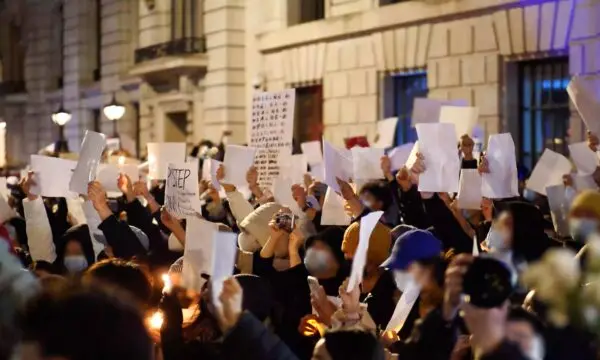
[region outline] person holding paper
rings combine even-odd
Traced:
[[[459,148],[461,156],[461,169],[477,169],[478,163],[477,159],[474,158],[473,153],[475,143],[473,139],[469,135],[465,134],[461,136],[459,143]]]
[[[398,292],[394,282],[393,277],[390,272],[384,270],[380,266],[388,257],[391,246],[390,229],[379,222],[375,227],[369,239],[369,243],[363,280],[361,290],[361,302],[368,298],[367,303],[369,313],[377,325],[377,326],[384,327],[391,317],[394,310]],[[358,247],[360,228],[360,222],[354,222],[345,230],[342,249],[346,258],[352,260]]]
[[[600,234],[600,193],[592,190],[587,190],[576,196],[571,206],[568,216],[569,229],[571,237],[575,242],[574,248],[579,251],[578,257],[582,257],[585,253],[587,248],[586,243],[591,239]]]

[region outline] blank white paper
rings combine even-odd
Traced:
[[[353,169],[353,176],[354,182],[358,182],[368,180],[383,179],[384,175],[381,166],[381,158],[385,155],[384,148],[365,148],[355,147],[352,149]]]
[[[106,138],[104,134],[99,133],[87,130],[82,141],[78,162],[73,172],[69,185],[70,190],[77,193],[86,195],[89,182],[94,181],[97,173],[97,169],[101,159],[102,154],[106,145]]]
[[[184,163],[186,159],[186,143],[147,143],[149,170],[149,177],[156,180],[162,180],[166,179],[167,173],[167,168],[169,163]]]
[[[420,123],[439,123],[441,107],[446,105],[451,106],[467,106],[467,100],[444,100],[425,98],[416,98],[413,104],[412,123],[413,127]]]
[[[561,185],[563,182],[563,175],[571,173],[572,165],[568,159],[564,156],[549,149],[545,149],[535,166],[527,182],[526,186],[527,188],[543,195],[546,195],[546,188],[555,185]]]
[[[138,181],[139,177],[139,171],[137,165],[131,164],[118,165],[112,164],[99,164],[98,169],[96,180],[100,182],[103,186],[107,192],[120,192],[117,184],[119,175],[122,173],[126,175],[130,178],[132,182]]]
[[[211,292],[213,303],[217,308],[222,305],[219,299],[223,288],[223,282],[225,280],[233,275],[234,267],[237,254],[237,234],[228,232],[217,232],[213,237],[213,250],[211,264],[212,264],[211,277]]]
[[[482,193],[482,179],[477,169],[462,169],[460,173],[460,181],[457,199],[459,209],[474,209],[478,210],[481,209]]]
[[[518,187],[518,177],[516,163],[515,147],[512,137],[510,133],[504,133],[489,136],[488,147],[486,155],[490,172],[482,174],[482,196],[491,199],[498,199],[509,198],[519,196]]]
[[[350,277],[348,283],[347,292],[350,292],[362,282],[367,257],[367,253],[369,245],[370,237],[375,227],[383,214],[382,210],[381,211],[372,212],[362,217],[360,221],[359,236],[359,243],[356,252],[353,257]]]
[[[479,115],[479,110],[477,107],[465,106],[448,106],[446,105],[441,107],[440,112],[440,122],[454,124],[456,131],[457,138],[458,138],[466,134],[470,136],[474,127],[477,123]]]
[[[323,140],[324,164],[324,171],[325,183],[336,192],[340,193],[340,189],[336,179],[338,178],[349,183],[352,176],[353,168],[352,160],[345,156],[337,149],[328,142]]]
[[[247,187],[247,183],[246,179],[247,173],[250,168],[254,164],[254,160],[257,149],[256,148],[234,145],[227,145],[225,151],[225,155],[223,164],[225,168],[225,177],[222,182],[226,184],[231,184],[237,187]]]
[[[588,130],[600,136],[600,122],[597,115],[600,114],[600,104],[599,100],[595,94],[595,87],[592,80],[585,79],[575,75],[571,80],[567,87],[567,92],[576,109],[580,115]]]
[[[187,218],[186,234],[182,275],[183,287],[200,292],[205,280],[201,276],[203,274],[210,275],[213,267],[213,240],[218,231],[218,224],[210,222],[196,216],[191,216]]]
[[[398,118],[394,116],[393,118],[389,118],[377,121],[377,132],[378,136],[377,141],[372,147],[386,149],[392,147],[395,141],[396,129]]]
[[[73,171],[77,164],[75,161],[37,155],[31,155],[30,160],[31,169],[34,173],[34,180],[37,184],[31,188],[31,194],[47,197],[67,197],[72,194],[69,189],[69,185]]]
[[[597,154],[591,150],[586,142],[581,142],[577,143],[571,144],[570,143],[569,148],[570,155],[577,169],[579,174],[586,175],[592,174],[595,171],[599,164],[599,160]]]
[[[388,154],[391,163],[391,167],[392,171],[397,171],[404,167],[408,160],[413,148],[414,148],[414,143],[407,143],[394,148]],[[416,150],[415,155],[416,157]]]
[[[305,154],[308,164],[312,166],[312,165],[319,164],[323,162],[323,156],[321,148],[321,141],[311,141],[309,142],[305,142],[301,144],[302,153]]]
[[[419,175],[419,181],[418,190],[421,192],[439,192],[456,193],[459,189],[459,182],[460,168],[461,164],[457,148],[454,125],[453,124],[431,123],[417,124],[416,128],[419,140],[419,152],[423,154],[425,165],[425,171]]]
[[[345,226],[349,225],[351,221],[351,217],[344,211],[345,200],[337,193],[333,189],[328,187],[326,192],[325,197],[323,204],[321,220],[321,225],[325,226],[329,225],[336,226]]]

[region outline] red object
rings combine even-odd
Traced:
[[[356,146],[363,147],[368,147],[370,146],[368,141],[366,137],[364,136],[355,136],[357,137],[353,137],[344,139],[346,148],[351,149]]]

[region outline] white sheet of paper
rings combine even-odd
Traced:
[[[186,158],[186,143],[148,143],[147,145],[149,169],[149,177],[156,180],[164,180],[167,176],[167,168],[169,163],[184,163]]]
[[[75,161],[37,155],[31,155],[30,160],[31,169],[34,173],[34,180],[37,184],[31,188],[31,194],[47,197],[66,197],[70,195],[69,185],[72,173],[77,164]]]
[[[91,238],[93,248],[96,255],[100,253],[105,247],[105,245],[96,240],[95,235],[99,235],[103,236],[103,232],[99,228],[102,221],[99,215],[95,209],[91,201],[87,200],[88,201],[84,201],[81,207],[84,214]]]
[[[504,133],[489,136],[486,158],[489,166],[490,173],[482,175],[482,196],[491,199],[498,199],[509,198],[519,196],[518,187],[518,177],[516,163],[515,146],[512,137],[510,133]]]
[[[120,150],[121,146],[120,139],[118,138],[109,138],[107,139],[106,140],[106,149],[109,151],[113,151]]]
[[[396,128],[398,120],[397,116],[392,118],[388,118],[377,122],[377,130],[378,138],[373,147],[378,148],[386,149],[394,146],[395,140]]]
[[[414,143],[407,143],[394,148],[388,153],[391,164],[391,170],[395,171],[399,170],[404,167],[409,157],[414,146]]]
[[[321,225],[325,226],[329,225],[340,226],[345,226],[349,225],[351,221],[351,217],[345,212],[344,207],[344,199],[330,187],[328,187],[326,192],[325,197],[323,204],[321,220]]]
[[[323,141],[324,169],[325,184],[327,185],[335,191],[339,193],[340,189],[336,179],[338,178],[349,183],[352,176],[353,169],[352,160],[351,160],[327,141]]]
[[[383,179],[384,175],[381,166],[381,159],[385,154],[383,148],[364,148],[356,147],[352,149],[353,167],[353,175],[352,177],[356,183],[360,180],[366,180]]]
[[[405,166],[409,169],[412,167],[417,160],[417,154],[419,151],[419,144],[418,139],[414,144],[406,161]]]
[[[600,122],[597,115],[600,113],[600,103],[598,98],[595,94],[595,85],[593,80],[585,79],[575,75],[571,80],[567,87],[567,92],[575,107],[585,124],[586,128],[595,134],[600,136]]]
[[[598,186],[594,180],[592,175],[591,175],[572,174],[572,176],[574,183],[575,188],[579,191],[588,190],[599,190]]]
[[[213,303],[217,308],[221,307],[222,305],[219,299],[222,291],[224,280],[232,276],[237,255],[237,234],[226,232],[217,232],[213,237],[213,248],[211,264],[212,264],[211,277],[211,292]]]
[[[8,199],[8,197],[10,193],[8,189],[7,182],[7,178],[5,177],[0,177],[0,194],[2,197],[3,195],[5,199]]]
[[[561,185],[563,182],[563,175],[571,173],[572,165],[570,161],[564,156],[549,149],[545,149],[535,166],[527,182],[526,186],[527,188],[543,195],[546,195],[546,188],[555,185]]]
[[[420,288],[415,281],[410,281],[405,289],[396,305],[394,312],[388,323],[386,327],[386,331],[390,331],[399,332],[402,328],[408,316],[420,294]]]
[[[441,107],[444,106],[467,106],[467,100],[444,100],[425,98],[415,98],[413,105],[412,122],[412,126],[415,126],[420,123],[439,123]]]
[[[307,163],[312,166],[316,164],[319,164],[323,162],[323,156],[321,148],[321,141],[311,141],[309,142],[305,142],[301,144],[302,153],[306,155]]]
[[[466,134],[470,135],[474,127],[477,123],[479,115],[479,110],[477,107],[463,106],[448,106],[446,105],[441,107],[440,112],[440,117],[439,121],[442,123],[449,123],[454,124],[456,131],[457,139]]]
[[[129,177],[133,183],[139,180],[139,171],[137,165],[131,164],[118,165],[112,164],[99,164],[98,171],[96,179],[101,183],[107,192],[118,192],[120,191],[117,185],[118,178],[121,173],[123,173]]]
[[[569,148],[570,155],[579,173],[583,175],[587,175],[591,174],[595,171],[599,164],[599,160],[597,154],[591,150],[586,142],[581,142],[577,143],[571,144],[570,143]]]
[[[168,163],[168,170],[165,188],[165,206],[171,215],[181,219],[189,216],[193,216],[201,212],[201,208],[199,196],[198,179],[198,168],[194,162],[189,163],[179,163],[181,164]]]
[[[382,210],[381,211],[372,212],[362,217],[360,221],[359,237],[359,241],[356,252],[353,257],[350,277],[348,283],[347,292],[350,292],[363,281],[364,270],[366,263],[368,247],[369,247],[370,237],[375,227],[383,214]]]
[[[184,264],[182,272],[182,277],[183,285],[186,289],[190,289],[200,292],[205,280],[200,276],[204,274],[210,275],[213,265],[213,240],[218,232],[218,224],[210,222],[196,216],[191,216],[187,218],[186,235],[184,253]]]
[[[97,169],[101,159],[102,154],[106,145],[106,139],[104,134],[99,133],[87,130],[81,145],[81,149],[78,161],[70,180],[69,187],[70,190],[76,193],[86,195],[89,182],[94,181],[97,173]]]
[[[482,178],[477,169],[462,169],[460,173],[460,181],[457,199],[459,209],[474,209],[478,210],[481,209],[482,193]]]
[[[201,179],[207,181],[211,182],[210,165],[210,159],[205,159],[203,162],[202,168]]]
[[[204,160],[209,164],[209,171],[210,181],[212,185],[217,191],[221,191],[221,187],[220,183],[217,179],[217,172],[219,168],[222,163],[220,161],[213,159],[206,159],[208,160]]]
[[[16,216],[16,213],[9,205],[6,198],[3,197],[5,196],[0,196],[0,222],[4,222]]]
[[[569,209],[569,205],[565,195],[565,186],[561,184],[547,187],[546,190],[546,195],[548,200],[551,216],[555,231],[561,236],[569,236],[569,229],[567,217]]]
[[[308,166],[307,159],[305,154],[285,155],[280,154],[279,159],[280,174],[279,177],[285,177],[290,179],[293,184],[304,184],[304,176],[308,171]]]
[[[223,179],[223,183],[230,184],[240,187],[247,186],[246,176],[249,169],[253,165],[256,152],[256,148],[234,145],[227,145],[225,151],[224,163],[225,171],[225,178]]]
[[[320,163],[318,164],[311,165],[310,173],[313,178],[317,181],[322,182],[324,182],[325,176],[324,164]]]
[[[459,177],[461,164],[457,148],[454,125],[453,124],[431,123],[421,123],[416,126],[419,142],[419,152],[423,154],[425,165],[425,171],[419,175],[419,181],[418,190],[421,192],[439,192],[456,193],[459,189]]]
[[[294,199],[292,195],[291,187],[294,183],[288,178],[283,178],[282,177],[274,179],[272,193],[277,203],[285,207],[287,207],[297,216],[302,216],[303,212]]]

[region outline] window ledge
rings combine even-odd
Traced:
[[[384,29],[417,23],[441,17],[451,17],[465,13],[487,11],[514,6],[521,4],[521,0],[461,0],[435,4],[418,1],[403,2],[387,5],[363,12],[331,17],[321,20],[296,25],[283,29],[277,29],[257,34],[259,49],[264,53],[308,43],[327,41],[380,31]]]

